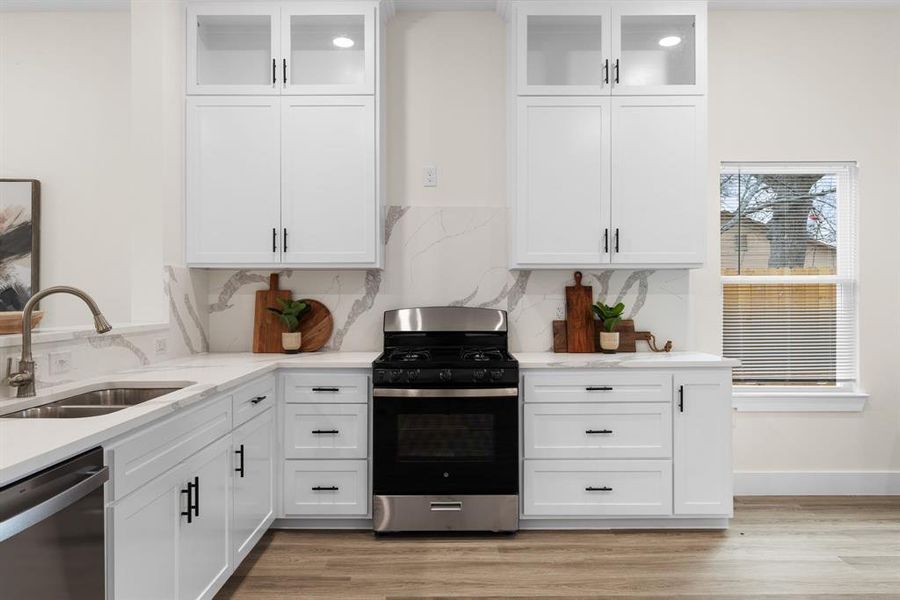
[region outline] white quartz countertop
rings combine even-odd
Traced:
[[[143,368],[78,382],[38,390],[37,397],[22,400],[12,399],[0,400],[0,415],[44,404],[88,390],[115,384],[129,383],[138,387],[186,387],[176,392],[102,416],[71,419],[0,419],[0,487],[60,461],[124,435],[139,427],[203,400],[226,392],[265,374],[281,368],[334,369],[369,369],[378,352],[323,352],[297,355],[234,353],[212,353],[159,363]],[[609,355],[596,354],[514,353],[522,368],[597,368],[626,367],[630,368],[729,367],[736,365],[736,361],[701,353],[674,352],[667,354],[642,353]]]

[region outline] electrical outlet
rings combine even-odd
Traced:
[[[68,351],[59,351],[61,352],[49,353],[49,375],[54,376],[61,375],[69,372],[72,368],[72,354]]]
[[[426,187],[437,187],[437,170],[436,166],[430,165],[424,167],[423,172],[423,185]]]
[[[160,355],[167,353],[167,338],[159,338],[155,340],[154,344],[155,354]]]

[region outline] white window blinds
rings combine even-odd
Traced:
[[[723,163],[720,181],[720,228],[724,305],[723,324],[724,355],[741,360],[741,366],[734,370],[735,385],[852,387],[857,379],[856,320],[856,166],[849,163]]]

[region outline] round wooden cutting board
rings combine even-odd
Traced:
[[[310,306],[310,310],[301,318],[299,330],[302,335],[300,352],[314,352],[322,348],[329,340],[333,331],[333,318],[328,308],[318,300],[304,299]]]

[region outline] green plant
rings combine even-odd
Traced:
[[[615,328],[622,320],[621,316],[626,306],[621,302],[611,307],[599,301],[592,305],[593,312],[601,319],[604,329],[609,332],[613,332]]]
[[[288,332],[296,332],[299,328],[301,318],[310,308],[309,302],[302,300],[287,300],[279,297],[277,300],[281,308],[268,308],[268,310],[278,316],[286,328]]]

